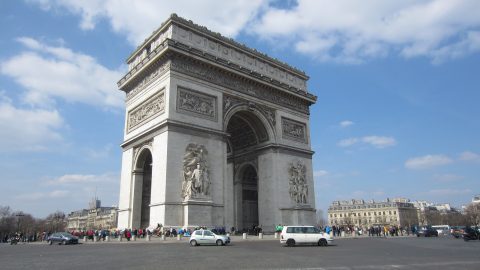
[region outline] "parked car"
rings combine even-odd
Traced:
[[[320,246],[325,246],[333,244],[333,238],[328,234],[313,226],[284,226],[280,235],[280,243],[286,245],[290,247],[297,245],[312,244]]]
[[[426,237],[437,236],[438,238],[438,231],[429,226],[425,226],[418,229],[416,233],[417,237],[423,236]]]
[[[191,246],[204,245],[213,245],[222,246],[230,243],[231,242],[230,237],[222,235],[218,235],[209,230],[197,230],[192,233],[192,234],[189,242]]]
[[[78,244],[78,237],[74,236],[71,234],[67,232],[58,232],[50,235],[47,239],[48,244],[51,245],[54,243],[65,245],[68,244]]]

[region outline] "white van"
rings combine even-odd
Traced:
[[[437,231],[439,235],[448,235],[450,233],[450,229],[451,229],[449,225],[434,225],[431,227]]]
[[[321,246],[325,246],[333,244],[333,238],[328,234],[323,232],[317,228],[313,226],[284,226],[280,236],[280,243],[291,247],[292,246],[306,244],[315,244]]]

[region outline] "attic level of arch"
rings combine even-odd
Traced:
[[[309,106],[315,103],[317,97],[311,94],[279,82],[268,77],[247,69],[223,59],[208,54],[196,49],[175,41],[167,39],[134,68],[125,75],[118,83],[119,88],[127,94],[127,101],[134,97],[152,82],[164,74],[169,71],[177,72],[240,92],[302,113],[309,114]]]

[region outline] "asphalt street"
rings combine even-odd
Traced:
[[[91,270],[98,269],[333,269],[450,269],[480,269],[480,241],[472,241],[468,242],[450,237],[426,238],[407,237],[387,238],[366,238],[336,239],[334,246],[322,247],[315,246],[285,247],[281,246],[278,240],[269,239],[263,240],[243,240],[234,237],[231,245],[219,247],[209,246],[189,247],[188,239],[146,242],[142,240],[131,242],[87,243],[67,246],[32,243],[14,245],[0,244],[0,269],[87,269]]]

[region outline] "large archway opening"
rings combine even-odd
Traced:
[[[258,167],[258,147],[269,141],[269,135],[264,123],[253,111],[247,110],[242,110],[235,113],[229,118],[226,131],[229,134],[227,152],[228,162],[234,169],[233,173],[234,193],[234,225],[239,230],[249,230],[256,226],[260,225],[259,208],[259,180],[259,170],[263,169]]]
[[[257,173],[255,169],[252,165],[247,165],[242,174],[242,183],[241,181],[242,188],[242,212],[243,228],[253,229],[254,227],[259,225],[258,206],[258,177]]]
[[[143,149],[137,159],[136,173],[135,180],[135,190],[139,191],[134,193],[134,204],[133,208],[137,210],[139,214],[134,215],[134,219],[132,223],[132,227],[147,228],[150,224],[150,213],[151,195],[152,173],[152,155],[149,149]]]

